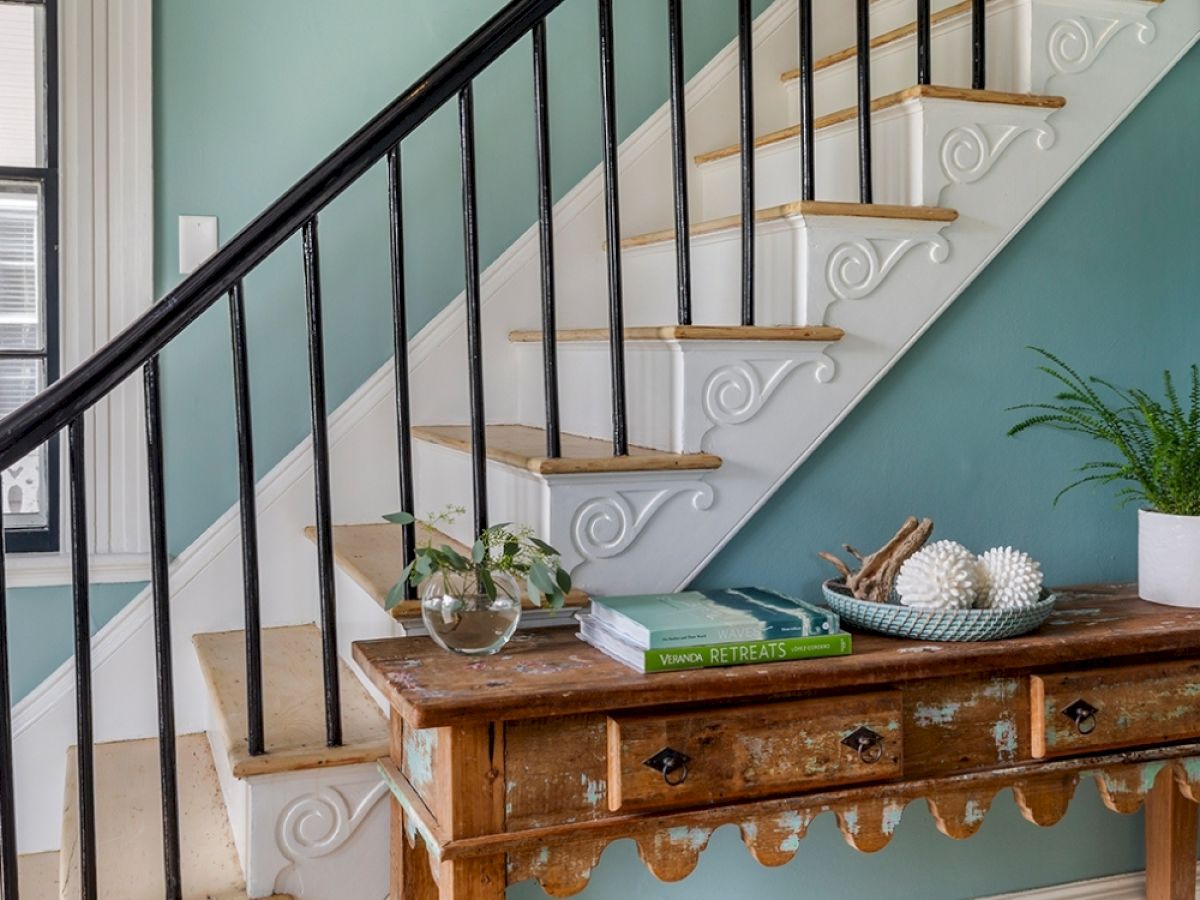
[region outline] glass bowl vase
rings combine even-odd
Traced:
[[[496,597],[489,596],[474,573],[439,572],[426,579],[421,586],[422,617],[429,634],[438,645],[451,652],[474,656],[490,655],[499,652],[511,639],[520,621],[522,607],[520,589],[512,576],[502,572],[491,572]]]

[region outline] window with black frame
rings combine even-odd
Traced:
[[[0,0],[0,418],[29,400],[58,375],[58,211],[57,38],[55,0]],[[54,551],[58,549],[58,465],[56,440],[0,473],[0,501],[8,549],[13,552]]]

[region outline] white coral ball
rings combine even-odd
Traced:
[[[904,562],[896,579],[896,589],[902,603],[916,608],[939,609],[968,609],[976,602],[979,582],[979,569],[975,555],[962,545],[952,541],[939,541],[924,548]]]
[[[1039,564],[1029,554],[1010,547],[998,547],[985,552],[979,559],[980,579],[983,583],[978,602],[980,608],[1014,609],[1023,608],[1036,604],[1040,598],[1043,584],[1043,574]]]

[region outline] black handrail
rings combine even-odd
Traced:
[[[513,0],[238,233],[211,258],[89,359],[0,421],[0,468],[7,468],[62,429],[148,361],[308,221],[449,100],[563,2],[559,0]]]

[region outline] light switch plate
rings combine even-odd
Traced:
[[[194,271],[218,250],[218,218],[210,216],[179,216],[179,264],[180,274],[187,275]]]

